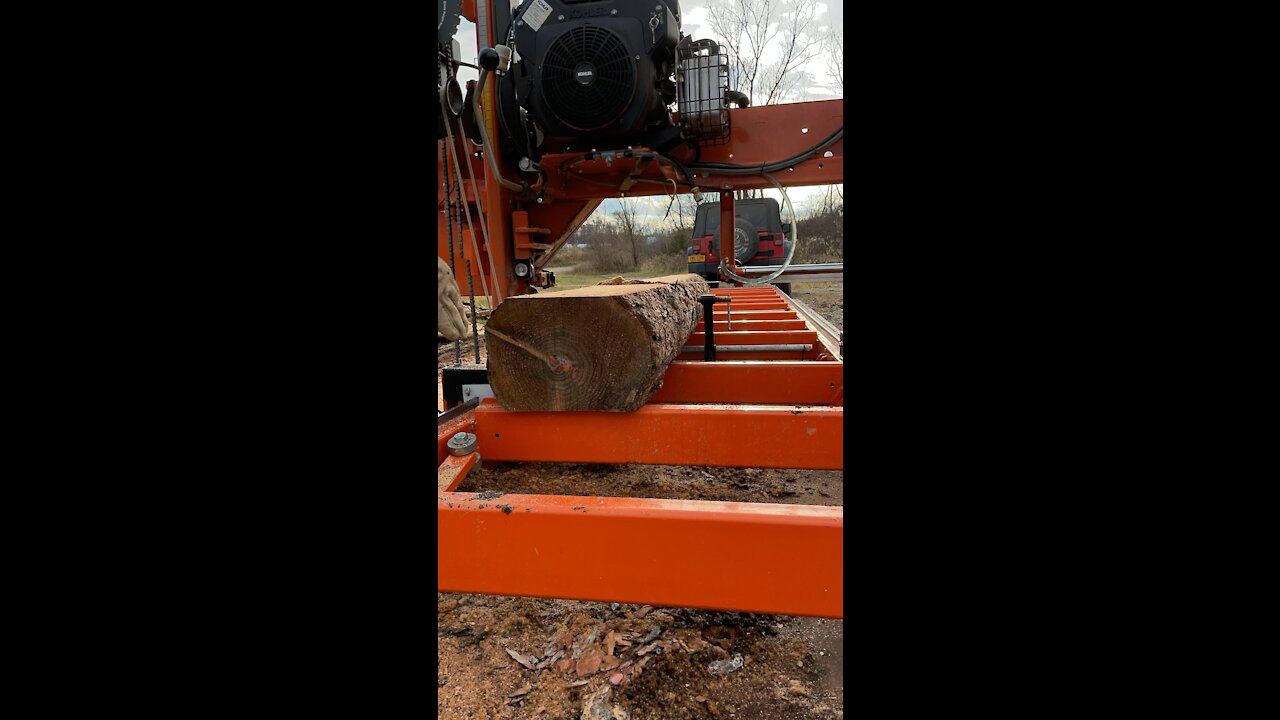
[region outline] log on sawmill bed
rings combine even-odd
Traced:
[[[677,357],[702,315],[697,296],[711,291],[702,277],[686,274],[639,281],[616,279],[599,285],[562,292],[509,297],[495,309],[485,328],[490,386],[503,409],[511,411],[601,411],[630,412],[638,409],[658,390],[668,365]]]

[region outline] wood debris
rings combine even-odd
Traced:
[[[506,647],[505,649],[508,655],[517,662],[526,668],[531,670],[535,669],[537,658],[533,656],[526,656],[519,652]]]
[[[603,660],[603,654],[599,649],[593,648],[584,653],[584,657],[575,664],[575,671],[579,677],[584,677],[596,672],[599,668]]]
[[[535,669],[541,670],[550,666],[564,656],[564,650],[558,650],[547,657],[535,666]]]

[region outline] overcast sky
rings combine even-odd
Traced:
[[[681,32],[696,39],[712,39],[723,43],[724,39],[717,36],[712,32],[707,21],[707,0],[685,0],[680,3],[682,14]],[[841,97],[841,91],[823,62],[815,61],[805,66],[813,80],[800,90],[804,100],[820,100]],[[455,38],[459,43],[461,60],[475,64],[477,60],[475,25],[464,18],[460,22]],[[803,216],[809,204],[826,190],[826,186],[788,188],[788,193],[797,213]],[[818,4],[817,26],[843,26],[843,2]],[[667,198],[652,197],[643,202],[639,213],[643,219],[652,222],[661,221],[668,204]],[[458,78],[464,89],[467,79],[478,79],[478,72],[469,68],[459,68]],[[611,214],[618,209],[616,200],[605,200],[596,212]],[[767,190],[766,195],[781,200],[781,194],[774,190]],[[778,52],[764,54],[764,61],[777,59]],[[519,1],[512,0],[512,7],[519,6]],[[785,208],[782,216],[787,217]],[[715,0],[725,2],[731,0]]]

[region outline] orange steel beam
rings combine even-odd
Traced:
[[[771,350],[767,351],[735,352],[732,360],[750,360],[771,361],[794,360],[817,360],[818,354],[817,350],[811,350],[807,352],[802,352],[798,350]],[[676,360],[687,360],[691,361],[703,359],[703,351],[699,350],[698,352],[683,352],[676,356]],[[728,355],[718,355],[717,364],[719,363],[719,357],[728,357]]]
[[[485,398],[474,412],[479,451],[486,460],[597,463],[634,463],[668,465],[709,465],[731,467],[787,468],[839,470],[843,468],[843,407],[744,405],[695,405],[649,404],[632,413],[586,412],[505,412],[493,398]],[[709,441],[712,437],[760,437],[762,442],[728,444]]]
[[[726,354],[727,361],[713,363],[676,361],[669,366],[660,388],[649,403],[726,403],[737,402],[751,404],[820,405],[841,404],[833,402],[838,391],[843,388],[843,368],[841,363],[805,361],[736,361]]]
[[[745,309],[786,309],[790,307],[783,301],[766,298],[748,298],[742,299],[735,298],[732,303],[733,309],[736,310],[740,308]]]
[[[835,618],[843,618],[843,507],[623,498],[528,495],[478,496],[469,492],[438,495],[438,591],[618,602]],[[640,538],[623,549],[600,538]]]
[[[817,339],[816,331],[797,330],[769,331],[758,332],[754,331],[735,331],[720,333],[717,328],[715,335],[716,345],[750,345],[771,344],[814,343]],[[689,345],[702,345],[705,341],[705,332],[693,332],[684,344]]]
[[[733,192],[728,190],[723,190],[720,194],[720,220],[718,237],[716,239],[719,256],[723,259],[728,270],[740,274],[736,256],[735,246],[736,242],[736,215],[735,200]]]
[[[784,320],[795,319],[799,316],[793,310],[749,310],[741,312],[736,310],[732,312],[733,319],[754,320]],[[715,305],[713,309],[713,317],[715,321],[729,318],[729,313],[720,309],[720,305]]]
[[[702,147],[700,161],[755,165],[771,162],[798,154],[810,148],[843,125],[843,99],[775,105],[767,105],[729,110],[733,130],[725,145]],[[609,165],[601,159],[579,163],[573,167],[573,173],[591,178],[592,183],[585,183],[559,169],[560,164],[581,153],[564,153],[545,155],[540,163],[548,171],[547,198],[552,201],[568,198],[586,199],[616,195],[595,182],[619,187],[637,169],[634,160],[616,159]],[[773,175],[785,187],[843,183],[843,139],[839,139],[823,153]],[[761,175],[724,175],[694,170],[694,182],[705,190],[772,189],[773,185]],[[641,174],[646,178],[662,182],[638,183],[626,190],[628,195],[665,195],[670,193],[666,164],[651,163]],[[693,153],[683,148],[672,151],[675,158],[685,163],[693,163]]]
[[[815,349],[807,352],[793,351],[757,351],[737,353],[732,353],[731,357],[736,360],[771,361],[793,361],[816,360],[819,353],[815,344]],[[703,353],[699,351],[679,354],[676,360],[685,361],[693,361],[702,359]],[[727,353],[717,357],[730,357]]]
[[[806,326],[803,320],[797,319],[795,320],[737,320],[732,323],[734,331],[758,331],[781,330],[804,330]],[[716,320],[715,325],[716,334],[730,331],[728,322]],[[695,327],[694,332],[704,332],[704,322],[700,320]]]
[[[442,493],[451,492],[458,486],[477,462],[477,453],[472,452],[464,456],[447,456],[438,468],[438,492]]]

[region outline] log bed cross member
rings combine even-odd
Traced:
[[[702,316],[697,297],[710,291],[707,281],[697,275],[683,274],[644,280],[613,279],[597,285],[568,291],[509,297],[495,309],[486,326],[489,382],[499,403],[507,411],[594,411],[631,412],[640,408],[660,387],[668,365],[675,360]]]

